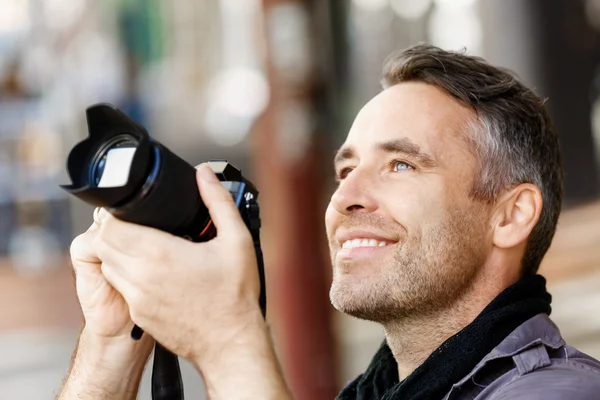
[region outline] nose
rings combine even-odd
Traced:
[[[346,215],[350,214],[359,210],[371,212],[377,209],[378,205],[376,199],[373,195],[373,185],[374,179],[368,175],[366,171],[357,167],[341,182],[331,199],[331,204],[338,213]]]

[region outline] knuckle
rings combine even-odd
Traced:
[[[85,235],[86,234],[81,234],[79,235],[73,239],[69,247],[69,250],[71,258],[72,258],[76,257],[79,252],[81,245],[82,247],[83,235]]]
[[[89,248],[93,243],[93,235],[91,236],[90,232],[85,232],[75,237],[70,244],[69,248],[69,252],[71,259],[75,260],[81,257],[89,252],[90,248]]]
[[[148,252],[142,252],[149,260],[150,262],[159,264],[160,265],[169,265],[171,261],[171,253],[168,247],[164,245],[155,245],[153,246],[149,246]]]
[[[107,246],[105,240],[105,234],[104,234],[100,232],[93,238],[91,244],[95,250],[99,258],[103,259],[106,254],[107,248]]]
[[[227,211],[224,211],[230,209],[235,206],[234,205],[233,200],[229,194],[227,193],[220,193],[219,196],[212,201],[212,207],[217,210],[217,212],[223,213]]]
[[[110,230],[114,224],[113,218],[109,218],[108,216],[104,216],[101,220],[100,227],[100,231],[105,231],[108,229]]]
[[[96,235],[96,239],[103,239],[106,234],[106,225],[103,224],[102,226],[101,224],[97,231]]]
[[[219,183],[215,183],[218,188],[218,198],[225,202],[233,204],[234,203],[232,195],[232,194],[226,187],[225,188],[221,182],[217,182]]]

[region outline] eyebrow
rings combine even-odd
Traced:
[[[406,138],[399,139],[376,143],[375,148],[383,152],[396,154],[399,153],[404,154],[415,160],[420,164],[428,168],[432,168],[438,166],[433,156],[421,150],[420,146]],[[356,152],[352,146],[345,146],[340,148],[334,159],[334,166],[349,159],[357,158]]]

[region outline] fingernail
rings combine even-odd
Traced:
[[[219,180],[218,179],[215,174],[212,170],[208,165],[203,165],[198,168],[198,172],[200,179],[206,182],[216,182]]]
[[[105,220],[108,216],[108,213],[104,208],[100,207],[98,209],[97,216],[98,220],[100,223]]]
[[[100,207],[96,207],[94,210],[93,217],[94,222],[99,225],[100,224],[100,220],[99,215]]]

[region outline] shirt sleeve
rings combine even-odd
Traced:
[[[489,400],[600,400],[600,371],[581,363],[571,363],[567,364],[556,364],[540,369],[528,374],[518,376],[493,395]]]

